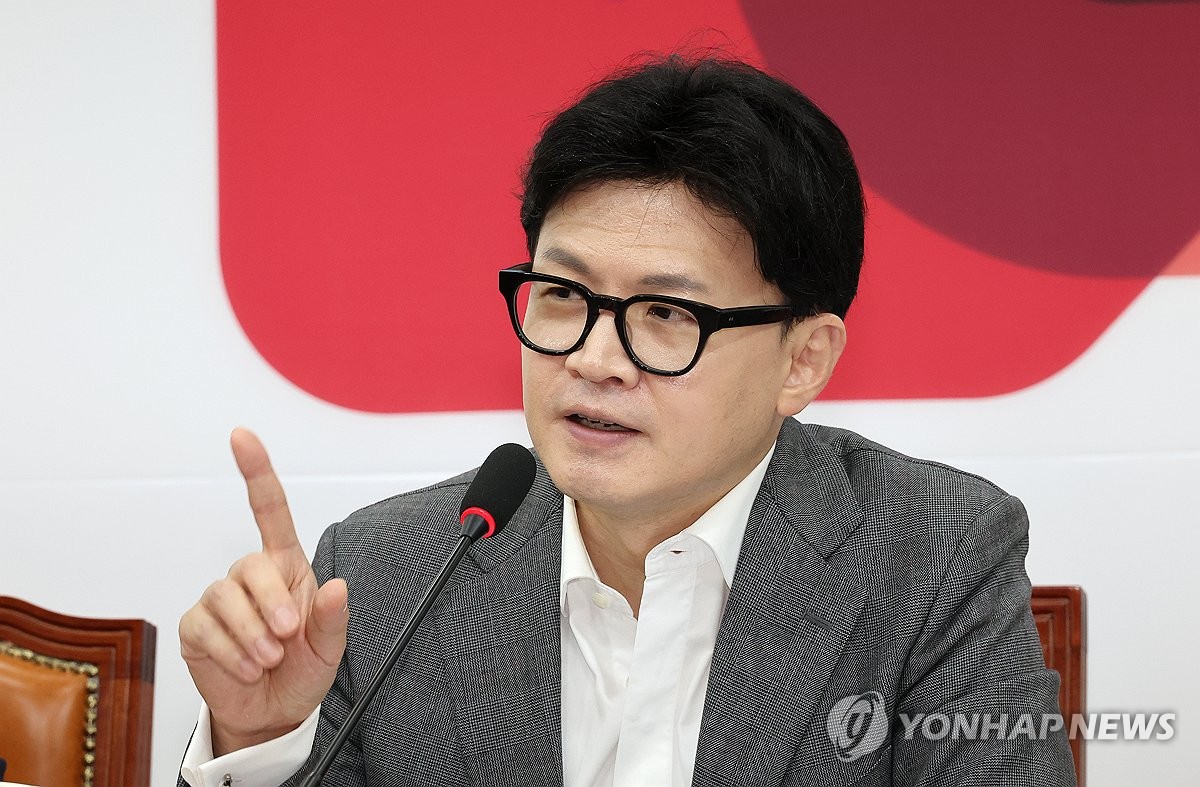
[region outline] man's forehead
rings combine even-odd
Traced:
[[[607,221],[615,199],[619,197],[631,198],[644,203],[648,217],[652,213],[656,226],[669,227],[692,216],[702,215],[713,230],[735,241],[747,232],[743,223],[727,209],[701,196],[683,181],[673,180],[661,182],[621,179],[591,181],[571,188],[550,203],[546,212],[547,217],[555,212],[572,213],[578,218]]]
[[[586,281],[599,279],[612,272],[615,264],[598,260],[589,262],[573,252],[556,245],[549,245],[538,249],[539,268],[561,275]],[[637,277],[636,284],[642,287],[692,292],[700,294],[708,293],[710,289],[707,284],[695,277],[682,272],[662,271],[650,271]]]

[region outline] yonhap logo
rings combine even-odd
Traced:
[[[827,722],[827,732],[839,761],[851,762],[878,749],[887,736],[888,726],[885,703],[880,693],[871,691],[860,695],[847,696],[836,703],[830,711]]]

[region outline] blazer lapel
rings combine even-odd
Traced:
[[[790,419],[783,428],[764,482],[752,510],[713,656],[693,782],[696,787],[778,785],[812,721],[813,714],[866,600],[860,583],[827,564],[826,558],[863,517],[840,466]]]
[[[538,787],[562,784],[559,593],[562,499],[539,465],[539,474],[529,498],[501,534],[476,544],[470,554],[481,574],[455,586],[447,599],[434,610],[466,770],[474,784]]]

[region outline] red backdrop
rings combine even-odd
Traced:
[[[1199,4],[1025,0],[992,6],[943,0],[898,4],[853,0],[827,4],[752,1],[628,2],[417,4],[336,0],[243,3],[219,0],[217,20],[221,264],[230,302],[250,341],[279,373],[316,397],[353,409],[382,412],[519,408],[518,351],[495,287],[495,270],[525,258],[515,196],[523,158],[547,115],[634,52],[716,45],[787,77],[820,103],[844,128],[858,156],[869,193],[868,255],[860,294],[849,318],[851,345],[826,398],[977,397],[1016,390],[1050,376],[1077,357],[1200,230],[1193,180],[1200,167]]]

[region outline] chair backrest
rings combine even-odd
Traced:
[[[6,780],[52,787],[148,787],[150,775],[151,729],[156,630],[145,620],[83,619],[54,613],[18,599],[0,596],[0,754],[7,762]]]
[[[1059,703],[1066,727],[1070,730],[1071,720],[1074,714],[1086,714],[1086,617],[1085,594],[1079,586],[1034,586],[1032,592],[1032,609],[1047,666],[1060,674]],[[1070,741],[1075,762],[1079,787],[1085,786],[1085,759],[1084,738],[1078,737]]]

